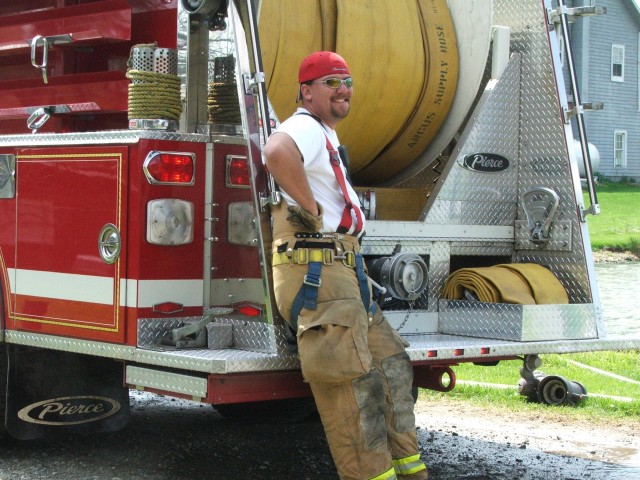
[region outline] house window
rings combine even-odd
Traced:
[[[627,163],[627,131],[618,131],[617,129],[614,133],[614,168],[621,168],[626,167]]]
[[[612,45],[611,62],[611,81],[622,82],[624,81],[624,65],[625,49],[624,45],[614,44]]]

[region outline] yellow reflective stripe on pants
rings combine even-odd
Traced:
[[[369,480],[397,480],[396,473],[393,467],[391,468],[385,472],[377,476],[373,477],[372,476]]]
[[[420,460],[420,454],[416,454],[411,456],[393,460],[393,465],[396,473],[400,475],[411,475],[416,473],[427,468],[425,464]]]

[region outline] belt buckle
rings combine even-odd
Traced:
[[[300,248],[302,249],[297,249],[293,251],[293,258],[295,263],[300,264],[308,264],[309,262],[309,253],[308,249],[304,248]]]
[[[316,282],[315,284],[313,280],[308,278],[308,275],[305,275],[303,280],[303,284],[313,287],[318,288],[320,288],[322,284],[322,282],[321,278],[317,278],[317,284]]]
[[[355,252],[351,251],[345,251],[343,257],[344,257],[342,261],[344,265],[351,268],[355,268],[356,264],[356,256]]]
[[[326,248],[322,249],[323,255],[323,264],[326,265],[333,265],[334,250]]]
[[[344,235],[337,233],[323,233],[321,238],[326,239],[331,239],[335,241],[336,241],[340,240],[344,238]]]

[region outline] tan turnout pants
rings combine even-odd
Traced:
[[[341,480],[352,480],[405,478],[415,480],[428,478],[426,468],[418,455],[412,392],[412,367],[405,349],[406,343],[388,323],[380,311],[365,310],[360,287],[354,268],[337,259],[321,266],[321,285],[317,290],[317,305],[315,309],[302,308],[297,318],[291,318],[291,308],[308,272],[308,265],[298,262],[293,253],[297,240],[293,229],[286,220],[287,206],[285,202],[272,210],[274,234],[273,253],[289,253],[292,259],[289,263],[281,263],[273,267],[275,297],[280,313],[296,330],[302,373],[312,390],[334,461]],[[338,255],[359,251],[358,240],[348,235],[334,239],[308,239],[316,247],[323,242]]]

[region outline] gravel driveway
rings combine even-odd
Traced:
[[[129,426],[121,432],[90,437],[75,437],[53,441],[18,442],[4,439],[0,445],[0,480],[62,479],[69,480],[107,480],[254,479],[333,480],[337,478],[320,423],[316,421],[287,425],[264,423],[244,424],[226,420],[207,405],[132,391],[132,408]],[[565,422],[555,413],[548,418],[523,419],[512,413],[484,409],[447,400],[431,402],[419,401],[416,408],[419,427],[419,439],[424,458],[430,467],[430,480],[512,480],[583,479],[606,480],[640,478],[640,438],[637,425],[571,424]]]

